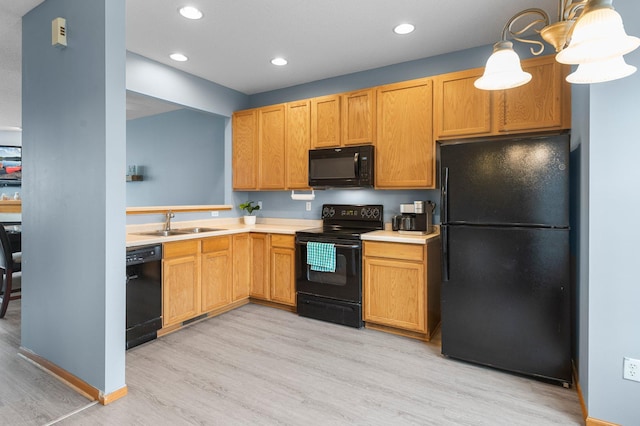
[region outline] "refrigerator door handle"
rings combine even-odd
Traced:
[[[441,215],[441,223],[448,223],[448,192],[449,172],[449,168],[445,167],[443,171],[442,183],[441,198],[441,204],[442,208]]]
[[[448,227],[449,226],[445,225],[441,227],[442,249],[442,281],[445,282],[449,281],[449,251],[448,244],[449,246],[448,235]]]

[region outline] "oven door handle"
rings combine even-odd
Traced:
[[[332,243],[337,248],[353,249],[357,249],[360,248],[360,245],[356,244],[352,245],[347,245]],[[307,241],[300,241],[296,243],[302,245],[307,245]]]

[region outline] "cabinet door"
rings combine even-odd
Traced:
[[[202,244],[201,267],[201,305],[203,313],[209,311],[228,305],[231,301],[232,266],[230,245],[228,236],[203,239]]]
[[[304,101],[289,103],[286,106],[286,151],[287,189],[308,189],[308,152],[311,146],[310,137],[311,137],[310,122],[310,101],[306,100]]]
[[[423,263],[407,262],[391,259],[364,257],[364,320],[380,324],[418,332],[426,332],[425,315],[425,271]]]
[[[435,138],[488,135],[491,133],[491,92],[478,89],[474,86],[474,82],[483,75],[484,68],[477,68],[468,70],[441,75],[434,79],[434,116]]]
[[[200,290],[199,240],[194,240],[163,244],[163,327],[178,323],[196,316],[200,313]]]
[[[285,187],[285,110],[284,105],[276,105],[259,109],[259,157],[259,189],[278,189],[283,190]]]
[[[270,300],[276,302],[294,306],[296,302],[295,293],[295,260],[294,237],[282,235],[272,235],[271,259],[270,266],[271,273],[270,288]]]
[[[250,256],[251,250],[251,238],[249,234],[233,235],[233,286],[232,299],[234,302],[249,297],[251,276],[251,260]]]
[[[331,95],[311,99],[311,143],[314,148],[331,147],[341,146],[340,137],[341,132],[340,123],[340,95]]]
[[[232,160],[233,188],[237,190],[244,189],[257,189],[258,181],[257,177],[258,167],[258,133],[257,110],[252,110],[240,111],[233,114],[232,123],[232,145],[233,143]]]
[[[268,234],[254,234],[250,234],[251,240],[251,281],[250,296],[268,301],[270,297],[269,278],[269,239]]]
[[[567,129],[571,127],[570,91],[570,84],[566,82],[565,77],[569,71],[570,67],[556,62],[553,55],[536,58],[523,61],[523,70],[532,74],[532,80],[525,85],[512,89],[504,90],[496,93],[497,101],[495,117],[497,132],[517,132],[537,130],[562,129]]]
[[[368,89],[359,91],[343,94],[341,99],[342,109],[341,119],[342,125],[342,145],[348,145],[371,144],[375,142],[376,132],[376,116],[375,89]]]
[[[432,116],[432,81],[428,79],[419,79],[406,82],[382,86],[377,89],[378,136],[376,143],[376,187],[383,189],[406,188],[435,188],[435,145],[433,141]]]

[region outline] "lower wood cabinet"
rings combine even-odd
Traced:
[[[201,311],[205,312],[219,308],[228,305],[232,300],[232,252],[228,235],[223,237],[206,238],[202,240],[201,269]]]
[[[295,237],[291,235],[271,234],[257,234],[251,234],[252,269],[251,290],[250,296],[254,299],[271,302],[292,307],[296,305],[295,288]]]
[[[163,327],[170,327],[204,314],[209,314],[215,311],[219,313],[240,305],[244,299],[248,301],[251,276],[250,251],[250,234],[240,234],[163,243]]]
[[[250,292],[251,270],[251,263],[250,259],[251,249],[251,239],[250,234],[241,234],[233,235],[232,239],[233,243],[233,274],[232,297],[233,302],[244,299],[248,299]]]
[[[163,244],[163,259],[162,264],[163,274],[162,292],[163,298],[163,328],[197,316],[200,311],[200,240],[187,240]]]
[[[364,241],[363,291],[364,319],[368,328],[375,328],[429,341],[440,321],[440,238],[427,240],[427,245]]]
[[[271,239],[270,266],[270,300],[276,302],[291,306],[295,306],[296,302],[295,285],[295,237],[290,235],[284,235],[272,234]]]
[[[250,234],[251,242],[250,253],[251,266],[250,297],[265,300],[270,300],[269,269],[269,259],[270,245],[269,234],[255,233]]]

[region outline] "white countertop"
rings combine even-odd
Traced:
[[[172,229],[195,227],[204,227],[221,228],[221,230],[212,232],[202,232],[190,234],[182,234],[163,237],[155,236],[139,235],[140,232],[160,230],[163,224],[127,225],[126,246],[131,247],[168,242],[227,235],[237,234],[249,232],[283,234],[294,235],[298,231],[305,229],[318,227],[322,225],[322,221],[316,220],[276,219],[258,218],[258,223],[254,225],[245,225],[241,223],[241,219],[215,219],[203,221],[181,222],[172,222]],[[439,226],[435,225],[435,232],[426,235],[418,234],[407,234],[396,231],[391,231],[389,226],[384,230],[368,232],[361,235],[362,241],[372,241],[393,242],[425,245],[429,240],[440,237],[440,231]]]
[[[126,247],[132,247],[144,245],[200,238],[237,234],[249,232],[264,233],[286,234],[293,235],[300,230],[321,226],[321,221],[315,220],[275,219],[265,219],[259,218],[255,225],[245,225],[241,223],[241,219],[233,219],[187,222],[172,222],[172,229],[199,227],[221,228],[221,230],[212,232],[203,232],[188,234],[183,234],[168,236],[157,236],[139,235],[140,232],[152,231],[162,229],[162,224],[131,225],[127,226]]]
[[[361,239],[364,241],[370,241],[393,242],[413,244],[426,244],[429,240],[441,237],[440,236],[440,229],[438,225],[434,226],[435,231],[429,234],[411,234],[401,233],[398,231],[393,231],[389,229],[369,232],[361,235]]]

